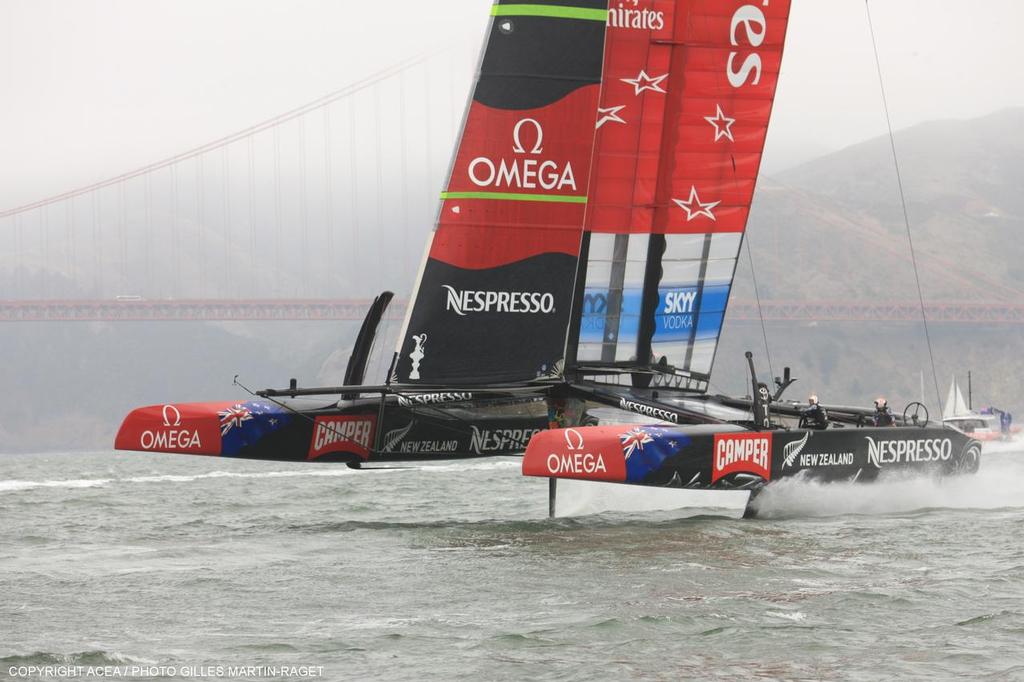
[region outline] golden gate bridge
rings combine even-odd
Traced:
[[[374,294],[385,288],[408,292],[436,206],[437,195],[458,125],[473,59],[448,51],[416,56],[272,118],[181,153],[113,177],[0,212],[0,322],[360,320]],[[918,303],[810,300],[739,300],[730,303],[730,319],[778,321],[920,321]],[[1024,307],[1012,295],[1004,302],[949,301],[925,306],[929,322],[952,324],[1017,325],[1024,323]],[[400,317],[405,303],[397,302],[389,316]]]

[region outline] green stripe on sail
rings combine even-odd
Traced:
[[[492,16],[530,16],[564,18],[606,22],[608,18],[608,10],[567,6],[528,4],[507,4],[505,5],[494,5],[491,12]]]
[[[583,204],[587,203],[587,197],[574,195],[556,195],[503,192],[441,192],[441,200],[454,199],[480,199],[505,200],[562,203],[572,203]]]

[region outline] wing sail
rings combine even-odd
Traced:
[[[442,200],[438,218],[396,354],[392,382],[458,385],[529,380],[561,370],[570,318],[592,156],[607,16],[607,0],[535,0],[530,5],[499,0],[492,8],[492,20],[477,79]]]
[[[755,4],[738,0],[640,0],[626,8],[611,9],[583,246],[586,253],[586,276],[578,285],[579,332],[576,338],[575,365],[583,372],[611,367],[654,371],[655,382],[703,390],[710,374],[755,185],[780,68],[790,0],[769,0]]]

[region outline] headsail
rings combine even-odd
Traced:
[[[755,185],[777,82],[789,12],[789,0],[769,0],[753,3],[736,0],[642,0],[611,7],[584,240],[587,273],[577,284],[576,306],[581,314],[574,359],[581,372],[610,368],[656,370],[655,382],[704,390],[711,369]]]
[[[524,381],[561,369],[584,217],[600,85],[608,0],[535,0],[529,5],[498,0],[491,10],[493,17],[472,99],[467,110],[439,214],[396,355],[392,380],[404,383],[456,384]]]

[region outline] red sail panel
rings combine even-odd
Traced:
[[[685,233],[743,232],[746,225],[778,77],[789,10],[789,0],[775,0],[755,4],[738,0],[641,0],[634,12],[645,12],[656,18],[645,28],[633,28],[630,15],[622,23],[609,29],[592,181],[586,228],[594,232]]]
[[[595,84],[578,89],[553,105],[527,110],[504,110],[491,108],[476,102],[470,107],[438,221],[438,227],[430,249],[430,257],[456,267],[474,269],[491,268],[553,251],[578,256],[593,139],[592,131],[580,122],[594,119],[599,87]]]
[[[590,175],[608,11],[607,0],[539,0],[526,4],[509,0],[496,0],[478,76],[442,199],[440,212],[398,348],[391,378],[392,382],[453,386],[487,383],[531,381],[546,375],[557,376],[563,367]]]
[[[640,370],[633,379],[661,384],[700,390],[707,385],[731,287],[741,236],[747,224],[778,77],[789,11],[789,0],[641,0],[611,7],[586,223],[588,256],[575,361],[584,368],[612,365]]]

